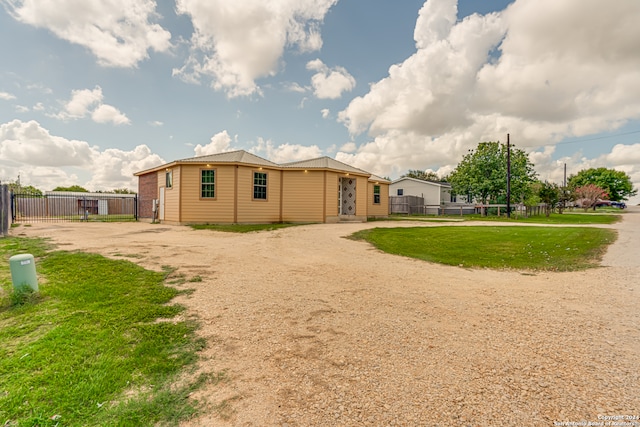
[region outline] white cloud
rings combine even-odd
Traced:
[[[19,120],[14,120],[0,125],[0,159],[9,159],[13,162],[26,164],[34,166],[77,166],[82,167],[87,164],[91,164],[98,151],[97,147],[91,147],[87,142],[75,140],[68,140],[64,138],[52,135],[36,121],[23,122]]]
[[[125,188],[132,189],[137,191],[137,177],[132,176],[134,173],[154,167],[165,163],[161,157],[152,153],[149,147],[145,145],[140,145],[129,151],[125,151],[117,149],[108,149],[100,153],[95,159],[94,164],[94,169],[91,178],[86,184],[87,188],[94,190],[109,190],[117,188]]]
[[[231,145],[232,139],[229,135],[226,130],[218,133],[211,137],[209,144],[203,146],[199,144],[194,148],[195,156],[201,156],[220,153],[223,152],[232,151]]]
[[[314,93],[317,98],[324,99],[337,99],[341,97],[343,92],[349,92],[355,87],[356,83],[355,79],[349,74],[347,70],[342,67],[336,67],[331,69],[323,63],[319,58],[308,62],[306,66],[308,70],[317,71],[311,78],[311,83],[314,89]]]
[[[194,30],[191,40],[191,56],[182,68],[173,70],[174,75],[178,76],[189,82],[198,82],[205,78],[211,78],[211,84],[214,89],[226,92],[229,97],[245,96],[262,93],[255,81],[260,78],[275,75],[281,67],[280,61],[286,47],[296,47],[303,52],[319,50],[322,45],[319,27],[329,9],[338,0],[274,0],[267,2],[259,0],[247,0],[239,2],[231,2],[224,0],[176,0],[176,9],[178,13],[187,15],[191,18]]]
[[[101,65],[115,67],[133,67],[148,57],[148,51],[153,50],[161,52],[167,51],[171,46],[170,42],[171,34],[156,23],[150,22],[158,18],[155,10],[156,2],[152,0],[84,0],[79,2],[75,0],[59,0],[52,2],[44,2],[37,0],[6,0],[9,12],[14,19],[33,26],[47,29],[63,40],[86,47],[96,56]]]
[[[248,151],[276,163],[284,163],[315,158],[323,156],[322,151],[317,145],[307,146],[287,143],[278,145],[277,146],[270,140],[266,140],[262,138],[258,138],[257,144]]]
[[[284,86],[287,91],[299,93],[306,93],[308,89],[294,82],[295,83],[290,83]]]
[[[0,125],[0,177],[7,179],[14,179],[20,174],[22,182],[44,190],[50,190],[58,186],[65,186],[79,184],[90,190],[108,190],[125,187],[131,189],[137,189],[137,179],[132,173],[163,164],[164,160],[154,153],[145,145],[139,145],[129,152],[111,148],[101,152],[97,146],[91,146],[85,141],[71,140],[58,136],[52,135],[36,121],[23,122],[18,119]],[[80,175],[87,175],[89,179],[81,180]]]
[[[17,98],[13,95],[9,93],[5,92],[0,92],[0,100],[12,100]]]
[[[130,124],[130,120],[121,112],[116,108],[102,102],[104,97],[100,86],[96,86],[93,90],[86,89],[80,90],[73,90],[71,99],[64,105],[64,110],[59,113],[51,116],[62,120],[83,118],[90,114],[93,120],[98,123],[112,123],[116,125],[126,124]]]
[[[357,145],[353,142],[348,142],[340,147],[340,151],[347,153],[352,153],[356,151],[357,149]]]
[[[329,118],[330,114],[330,110],[325,108],[326,109],[322,109],[321,112],[322,117],[325,119]]]
[[[19,113],[25,113],[30,111],[29,107],[21,105],[17,105],[16,107],[15,105],[15,111]]]
[[[468,150],[482,141],[505,140],[508,132],[519,148],[527,149],[555,143],[565,138],[615,130],[628,121],[640,119],[640,52],[635,41],[640,39],[640,1],[623,1],[605,5],[599,0],[516,0],[505,11],[483,15],[474,14],[458,21],[456,0],[428,0],[421,9],[415,28],[416,52],[400,64],[391,66],[387,77],[371,85],[368,93],[351,101],[338,117],[353,135],[368,132],[371,138],[353,153],[339,152],[337,158],[378,174],[396,176],[411,168],[450,171]],[[626,151],[636,148],[619,148],[607,157],[575,161],[575,165],[602,162],[613,165],[621,157],[636,158]],[[549,172],[556,167],[547,155],[543,157]],[[634,161],[634,169],[640,162]]]
[[[45,107],[44,107],[43,103],[39,102],[33,106],[33,110],[36,111],[44,111]]]
[[[160,127],[164,125],[165,124],[161,121],[152,121],[148,124],[154,127]]]
[[[116,125],[130,124],[130,120],[126,116],[113,106],[102,104],[94,110],[92,114],[92,118],[95,122],[100,123],[112,123]]]

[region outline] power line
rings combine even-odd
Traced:
[[[545,144],[548,145],[561,145],[575,143],[584,142],[588,142],[592,141],[605,139],[634,134],[640,133],[640,129],[636,131],[632,131],[618,134],[605,136],[597,137],[582,139],[567,141],[560,142],[553,144]]]

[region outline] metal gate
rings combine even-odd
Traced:
[[[11,193],[12,223],[25,222],[66,222],[70,221],[85,222],[110,222],[137,221],[138,211],[138,196],[133,194],[80,193],[60,192],[48,192],[44,194]]]

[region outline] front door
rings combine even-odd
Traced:
[[[356,179],[347,177],[345,178],[341,178],[340,196],[341,194],[340,213],[342,215],[356,215]]]

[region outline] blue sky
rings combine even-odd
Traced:
[[[562,0],[479,1],[475,0],[276,0],[272,1],[184,0],[157,2],[150,0],[58,0],[47,4],[33,0],[0,0],[0,181],[13,181],[20,175],[21,183],[47,190],[76,183],[94,191],[136,186],[134,172],[178,159],[242,148],[279,163],[327,155],[382,176],[396,178],[409,169],[429,169],[445,175],[481,140],[505,140],[508,132],[516,146],[528,152],[541,178],[561,182],[565,162],[570,174],[588,167],[611,167],[627,172],[640,187],[640,48],[640,1]]]

